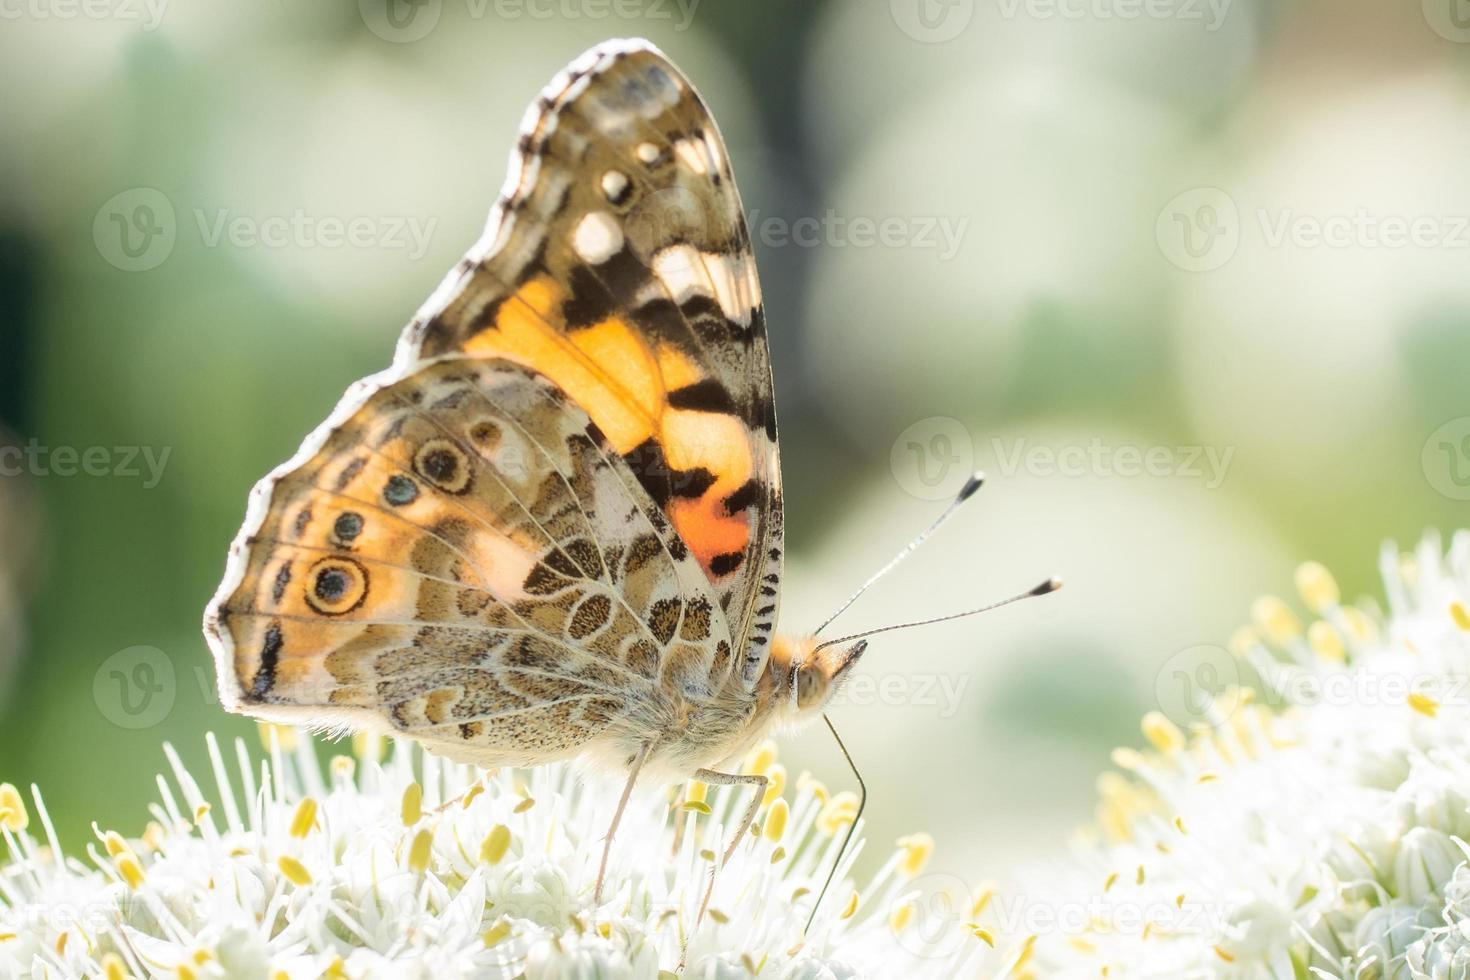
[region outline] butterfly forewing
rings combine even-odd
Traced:
[[[435,356],[457,351],[510,357],[546,375],[588,412],[635,478],[667,515],[713,585],[742,656],[740,678],[749,687],[764,663],[777,608],[782,542],[782,516],[769,357],[754,257],[723,141],[707,109],[685,78],[657,51],[635,44],[596,48],[557,79],[532,110],[507,195],[496,206],[500,218],[493,250],[470,258],[420,316],[409,343],[410,357]]]
[[[389,727],[423,739],[442,752],[486,764],[532,764],[606,743],[620,748],[680,739],[683,764],[700,765],[754,735],[754,689],[767,659],[780,582],[782,520],[770,367],[754,259],[724,145],[704,105],[675,67],[644,42],[615,42],[592,50],[560,75],[532,108],[486,233],[405,330],[392,371],[359,383],[293,459],[257,485],[224,582],[205,617],[227,706],[261,716],[307,724]]]

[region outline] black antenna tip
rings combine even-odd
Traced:
[[[956,496],[955,501],[957,503],[965,501],[971,496],[983,485],[985,478],[983,471],[975,471],[967,480]]]
[[[1028,595],[1037,596],[1045,595],[1058,590],[1062,587],[1063,581],[1058,577],[1053,576],[1035,587]]]

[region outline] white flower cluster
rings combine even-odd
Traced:
[[[1255,978],[1399,978],[1459,980],[1470,978],[1470,635],[1470,534],[1461,531],[1445,554],[1437,537],[1426,538],[1412,555],[1386,548],[1382,562],[1388,613],[1342,603],[1333,576],[1313,562],[1298,569],[1297,587],[1314,620],[1304,628],[1288,604],[1268,596],[1255,603],[1252,625],[1232,639],[1232,652],[1255,671],[1260,684],[1224,690],[1208,704],[1205,720],[1186,733],[1157,712],[1144,719],[1149,750],[1117,749],[1113,760],[1120,770],[1100,779],[1099,838],[1079,846],[1079,856],[1017,886],[1050,914],[1039,926],[1022,915],[1007,924],[1033,943],[1027,968],[1044,977]]]
[[[759,822],[718,876],[708,915],[695,922],[714,857],[748,798],[738,790],[689,784],[676,799],[634,797],[615,840],[603,902],[594,907],[590,895],[615,798],[560,766],[490,774],[441,761],[401,742],[381,766],[373,740],[358,738],[353,756],[337,755],[322,771],[314,742],[289,730],[268,728],[269,759],[256,768],[242,742],[230,767],[211,736],[212,800],[166,746],[172,778],[159,777],[161,796],[145,833],[135,840],[99,830],[85,857],[64,857],[38,791],[30,808],[12,785],[0,786],[0,823],[12,858],[0,868],[0,975],[36,977],[262,978],[292,980],[342,977],[650,978],[672,976],[687,943],[687,977],[835,980],[861,976],[946,978],[974,974],[1004,956],[953,914],[929,920],[919,877],[934,845],[925,834],[907,838],[860,892],[848,880],[852,850],[808,932],[803,933],[812,904],[856,810],[856,800],[803,775],[788,802],[785,771],[767,744],[746,763],[773,779]],[[41,840],[26,832],[33,809]]]

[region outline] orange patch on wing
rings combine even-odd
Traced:
[[[500,308],[494,324],[467,340],[464,350],[473,355],[507,357],[545,375],[586,411],[618,453],[626,455],[651,436],[659,444],[670,467],[683,472],[703,468],[715,476],[713,484],[699,498],[672,498],[666,509],[670,520],[712,580],[711,563],[717,556],[745,551],[752,533],[745,514],[728,515],[723,502],[750,478],[754,469],[754,449],[745,425],[736,417],[721,413],[668,409],[667,392],[699,382],[705,375],[698,363],[676,347],[662,342],[653,351],[635,325],[617,316],[567,334],[561,309],[566,296],[550,278],[543,276],[526,281]]]
[[[674,469],[690,470],[702,467],[715,475],[715,481],[700,497],[692,499],[676,498],[670,502],[669,517],[706,572],[710,574],[710,562],[719,555],[743,552],[749,543],[750,529],[745,513],[729,515],[723,502],[750,478],[753,469],[752,448],[748,431],[740,420],[728,414],[676,410],[666,412],[662,418],[661,435],[666,458]]]
[[[469,354],[506,357],[544,374],[581,406],[596,423],[619,453],[627,453],[651,435],[655,416],[646,406],[662,404],[661,390],[656,399],[638,396],[652,394],[647,378],[653,362],[635,335],[624,326],[621,332],[626,339],[620,343],[615,327],[590,343],[614,349],[612,359],[605,363],[577,347],[562,330],[561,291],[548,277],[538,277],[525,283],[502,304],[494,325],[469,338],[464,347]]]

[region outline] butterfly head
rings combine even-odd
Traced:
[[[768,665],[778,690],[784,691],[784,703],[788,714],[797,717],[813,717],[823,712],[869,644],[863,639],[851,644],[823,644],[813,636],[797,638],[778,636]]]

